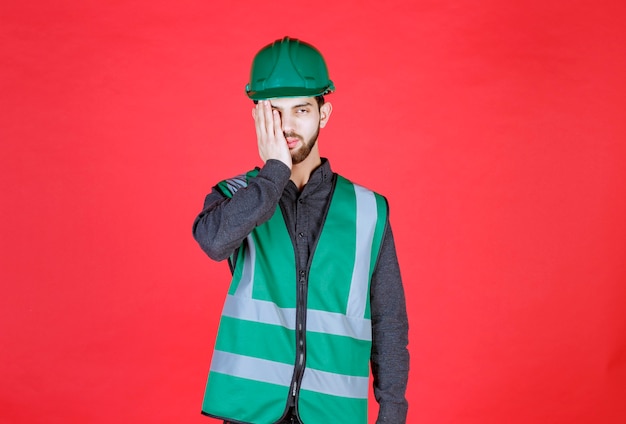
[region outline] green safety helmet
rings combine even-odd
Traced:
[[[329,79],[328,70],[323,57],[319,51],[311,45],[293,38],[286,37],[281,40],[277,40],[261,49],[256,55],[253,61],[250,76],[250,81],[246,86],[246,94],[253,100],[262,100],[280,97],[313,97],[327,94],[335,90],[333,82]]]

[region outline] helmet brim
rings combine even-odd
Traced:
[[[251,100],[265,100],[273,98],[298,97],[314,97],[328,94],[335,90],[331,82],[331,85],[327,87],[311,89],[307,89],[302,87],[280,87],[257,91],[246,91],[246,93]]]

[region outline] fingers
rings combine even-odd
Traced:
[[[261,139],[265,140],[267,136],[267,131],[266,133],[264,121],[265,121],[263,111],[263,106],[262,102],[258,102],[255,107],[254,111],[255,127],[257,136],[261,142]]]
[[[271,105],[269,101],[259,101],[255,107],[255,125],[257,134],[264,142],[269,141],[270,138],[275,138],[277,133],[282,135],[282,129],[278,132],[276,132],[276,126],[274,121],[274,117],[277,111],[272,111]],[[279,120],[279,126],[280,124],[280,118]]]
[[[270,159],[277,159],[288,165],[291,169],[291,156],[283,133],[280,114],[277,110],[273,110],[269,101],[259,101],[253,110],[259,153],[264,162]]]
[[[269,101],[264,101],[262,108],[262,113],[264,120],[264,127],[268,137],[269,137],[269,141],[274,141],[276,135],[274,131],[273,112]]]
[[[280,138],[286,143],[286,141],[284,138],[284,134],[283,134],[281,118],[279,113],[277,110],[273,110],[273,126],[274,134],[280,134]]]

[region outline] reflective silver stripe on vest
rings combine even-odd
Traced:
[[[227,295],[222,315],[235,318],[267,324],[278,325],[295,331],[296,312],[295,308],[279,308],[272,302],[253,299],[237,295]],[[369,319],[347,317],[343,314],[314,310],[308,310],[307,319],[307,330],[317,332],[350,337],[360,340],[371,341],[371,325]]]
[[[376,199],[374,193],[358,185],[354,185],[356,197],[356,209],[357,213],[356,222],[357,227],[356,238],[356,250],[355,260],[351,283],[346,315],[349,317],[360,318],[364,317],[368,295],[369,277],[371,258],[371,252],[377,219],[377,214]]]
[[[253,299],[237,295],[228,295],[225,302],[222,315],[235,318],[267,324],[278,325],[293,330],[295,329],[296,312],[296,308],[280,308],[272,302]]]
[[[293,365],[262,359],[215,350],[213,354],[211,365],[211,371],[262,382],[285,386],[290,386],[293,370]],[[344,397],[366,399],[368,395],[368,377],[356,377],[332,373],[306,368],[301,389],[309,390],[325,394]]]
[[[252,283],[254,279],[255,264],[256,258],[256,248],[253,239],[250,235],[246,237],[247,242],[248,254],[244,255],[244,262],[240,282],[236,290],[236,295],[248,298],[252,298]]]
[[[317,370],[307,367],[305,370],[301,388],[330,395],[343,397],[367,399],[369,387],[369,377],[361,377],[344,375]]]
[[[247,181],[246,174],[242,174],[230,179],[224,181],[225,184],[230,193],[233,194],[241,188],[243,188],[247,187],[248,183]]]
[[[286,364],[278,362],[225,352],[226,351],[215,350],[211,362],[211,371],[247,379],[284,386],[290,386],[293,373],[293,364]]]

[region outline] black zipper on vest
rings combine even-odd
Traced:
[[[298,275],[297,292],[296,321],[296,358],[293,377],[292,381],[291,396],[292,405],[297,408],[297,399],[304,372],[306,361],[306,315],[307,293],[307,275],[304,270],[300,270]]]
[[[296,303],[296,321],[295,325],[296,335],[296,355],[294,369],[286,411],[293,406],[299,421],[298,402],[299,392],[306,364],[306,323],[307,307],[308,285],[308,277],[307,272],[310,270],[314,253],[326,220],[336,185],[337,176],[333,173],[332,178],[332,186],[323,216],[320,233],[314,243],[313,248],[309,256],[307,266],[307,271],[301,269],[298,271],[297,280]],[[295,251],[296,247],[295,240],[292,240]]]

